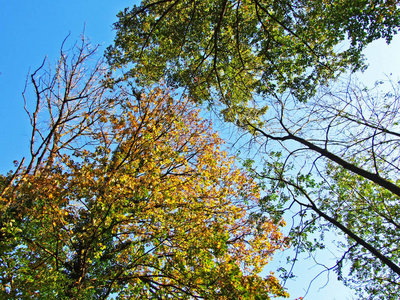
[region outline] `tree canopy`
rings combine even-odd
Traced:
[[[398,244],[400,183],[399,170],[399,84],[392,81],[391,90],[376,93],[350,81],[342,87],[337,79],[345,72],[365,69],[362,50],[374,40],[384,38],[389,43],[400,27],[399,1],[341,0],[324,1],[250,0],[144,0],[140,5],[125,9],[118,16],[115,43],[105,52],[108,63],[91,61],[95,52],[84,40],[71,52],[63,51],[53,73],[43,65],[30,76],[34,100],[32,106],[29,93],[24,93],[25,106],[31,126],[30,158],[15,162],[16,170],[0,176],[0,293],[2,297],[24,299],[41,298],[80,299],[85,298],[262,299],[289,295],[274,274],[260,275],[274,252],[291,244],[299,251],[313,253],[326,247],[325,232],[344,236],[336,245],[341,254],[334,265],[325,269],[336,271],[338,278],[357,290],[362,299],[398,299],[400,268]],[[224,150],[223,141],[200,116],[196,104],[206,102],[227,121],[236,124],[248,140],[253,157],[244,160],[247,171],[241,170]],[[284,238],[279,228],[288,214],[293,220],[289,239]],[[283,269],[285,278],[292,277],[292,270]],[[123,76],[117,78],[112,71],[121,69]]]
[[[275,250],[286,247],[287,242],[279,230],[284,221],[275,222],[266,218],[262,220],[251,216],[257,209],[259,190],[253,179],[245,172],[235,167],[234,160],[223,151],[223,142],[212,129],[210,122],[202,120],[192,102],[186,98],[174,99],[168,89],[161,87],[138,92],[125,82],[112,90],[103,83],[107,80],[107,68],[100,62],[93,65],[91,61],[95,52],[84,40],[73,52],[63,52],[53,74],[43,66],[31,75],[31,81],[36,97],[33,111],[27,110],[32,124],[31,160],[16,162],[17,170],[0,176],[0,292],[3,298],[33,299],[106,299],[110,297],[118,299],[159,299],[163,298],[196,299],[269,299],[273,296],[288,296],[272,273],[264,277],[259,275]]]
[[[313,94],[318,86],[337,76],[349,68],[355,70],[364,68],[362,50],[371,42],[379,38],[384,38],[389,42],[400,26],[400,12],[395,1],[352,1],[292,1],[280,0],[276,1],[242,0],[238,1],[224,0],[145,0],[138,6],[127,8],[118,15],[119,20],[115,25],[116,33],[115,44],[108,49],[107,57],[115,68],[129,65],[128,75],[134,77],[143,85],[151,84],[163,78],[172,86],[186,88],[191,98],[200,102],[207,100],[213,103],[218,102],[240,111],[244,109],[250,100],[258,100],[256,96],[267,96],[291,90],[299,100],[304,101]],[[259,109],[265,106],[261,101]]]
[[[325,247],[323,239],[309,240],[318,231],[336,230],[344,234],[346,242],[337,246],[343,255],[337,259],[337,264],[328,270],[337,270],[340,279],[354,287],[357,280],[361,297],[365,297],[365,291],[371,299],[396,299],[400,273],[397,251],[392,245],[397,245],[397,235],[388,237],[383,234],[397,232],[397,202],[400,196],[398,154],[399,121],[398,112],[399,95],[397,82],[392,85],[392,90],[375,95],[360,84],[348,83],[341,87],[338,79],[341,74],[365,68],[362,50],[373,41],[382,38],[389,42],[400,26],[400,9],[397,1],[269,1],[247,0],[239,1],[217,0],[149,0],[121,12],[115,27],[117,33],[114,45],[108,48],[107,59],[115,69],[122,69],[126,78],[135,78],[137,85],[150,85],[162,79],[170,86],[183,88],[196,102],[206,102],[228,121],[238,125],[238,129],[250,133],[251,149],[256,150],[256,158],[245,163],[267,192],[261,205],[266,213],[280,219],[285,212],[293,211],[292,243],[301,251],[312,251]],[[350,274],[345,274],[345,261],[351,261]],[[372,223],[370,231],[364,228]]]
[[[362,299],[396,299],[398,294],[400,271],[400,263],[397,246],[399,239],[398,230],[399,218],[398,195],[399,183],[399,120],[398,108],[400,103],[399,82],[382,88],[380,84],[374,89],[365,89],[360,83],[350,82],[338,88],[325,89],[305,104],[300,104],[291,97],[276,99],[274,103],[270,102],[270,114],[263,119],[265,123],[263,127],[255,128],[254,141],[264,146],[258,152],[261,162],[247,161],[248,166],[270,191],[261,202],[265,211],[280,218],[284,212],[293,211],[293,222],[291,234],[293,246],[312,255],[326,247],[324,240],[327,232],[344,235],[345,243],[340,237],[335,249],[341,254],[333,266],[329,266],[326,270],[335,270],[341,280],[358,291]],[[287,276],[294,275],[288,270]]]

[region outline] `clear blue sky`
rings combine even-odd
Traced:
[[[77,41],[86,23],[86,34],[94,44],[102,44],[101,52],[113,41],[112,25],[116,20],[116,14],[125,7],[138,3],[138,1],[118,0],[77,0],[63,1],[47,0],[27,1],[10,0],[2,2],[0,9],[0,101],[1,105],[0,114],[0,173],[4,173],[13,168],[13,160],[19,160],[24,156],[28,156],[29,134],[29,125],[27,117],[23,109],[23,100],[21,95],[29,69],[34,70],[42,63],[43,59],[47,54],[50,62],[54,62],[58,56],[61,43],[71,31],[70,42]],[[368,71],[360,77],[368,84],[383,78],[385,74],[393,73],[395,79],[400,78],[400,39],[398,36],[389,47],[382,41],[376,42],[373,46],[367,49],[366,53],[370,67]],[[323,290],[318,289],[324,285],[326,277],[320,277],[318,281],[313,284],[311,291],[305,299],[314,300],[351,299],[351,293],[335,280],[332,273],[331,280]],[[290,282],[288,288],[292,299],[303,295],[310,279],[319,272],[310,260],[307,264],[299,264],[295,271],[299,278],[295,283]],[[279,265],[279,255],[274,259],[274,266]],[[285,261],[284,256],[280,261]]]
[[[33,71],[40,66],[45,56],[48,56],[50,62],[54,63],[58,56],[61,44],[70,31],[71,35],[68,40],[71,44],[78,39],[86,24],[85,34],[91,38],[92,44],[102,44],[103,46],[100,51],[104,51],[107,46],[112,43],[114,36],[112,29],[112,24],[117,21],[116,14],[125,7],[137,3],[137,1],[119,0],[108,1],[102,0],[75,0],[63,1],[45,0],[29,1],[11,0],[9,1],[1,1],[0,12],[0,100],[1,104],[0,115],[1,128],[0,133],[0,172],[4,173],[11,169],[13,160],[20,160],[22,156],[28,156],[29,131],[28,120],[23,108],[23,100],[21,94],[24,89],[25,82],[29,69]]]

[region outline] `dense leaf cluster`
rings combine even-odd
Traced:
[[[171,86],[187,88],[191,98],[197,101],[221,102],[233,108],[243,107],[257,95],[268,96],[291,90],[300,101],[304,101],[315,92],[317,86],[340,74],[349,66],[354,70],[364,67],[361,51],[372,41],[379,38],[384,38],[389,42],[400,25],[400,13],[394,1],[309,1],[305,0],[293,1],[280,0],[276,1],[245,0],[241,1],[223,0],[206,1],[202,0],[147,0],[131,9],[127,8],[119,14],[119,21],[114,25],[117,32],[114,46],[110,47],[107,55],[112,65],[116,68],[128,65],[131,70],[126,72],[144,85],[156,82],[163,77]]]

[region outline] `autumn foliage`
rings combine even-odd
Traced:
[[[286,242],[279,230],[283,222],[276,224],[267,219],[261,220],[252,216],[259,198],[259,190],[250,177],[235,166],[234,159],[222,151],[223,142],[212,129],[210,122],[202,119],[189,99],[176,99],[162,86],[146,92],[137,92],[126,83],[108,89],[103,80],[107,77],[82,75],[86,71],[87,48],[83,45],[71,60],[72,68],[66,68],[68,60],[66,54],[56,69],[60,71],[54,78],[64,85],[62,93],[55,97],[56,93],[46,94],[46,83],[32,76],[38,110],[30,114],[33,130],[31,150],[32,160],[26,164],[20,163],[16,171],[0,176],[0,280],[2,297],[24,299],[105,299],[109,297],[120,299],[268,299],[272,296],[288,296],[272,274],[264,278],[259,275],[275,250],[285,247]],[[84,79],[99,85],[89,91],[86,84],[71,84]],[[49,118],[48,127],[39,129],[39,116]]]

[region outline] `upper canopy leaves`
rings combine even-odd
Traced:
[[[395,1],[345,0],[320,1],[300,0],[236,0],[164,0],[160,1],[146,0],[138,7],[128,8],[119,14],[119,20],[115,25],[117,32],[114,46],[108,49],[107,56],[112,65],[117,68],[128,65],[132,67],[128,74],[138,79],[138,83],[148,85],[164,77],[173,86],[187,88],[191,97],[197,101],[219,101],[233,109],[248,106],[248,102],[258,95],[265,96],[290,90],[303,102],[314,92],[317,85],[337,76],[347,68],[359,69],[364,67],[361,52],[366,45],[376,39],[383,37],[389,42],[400,24],[400,13]]]

